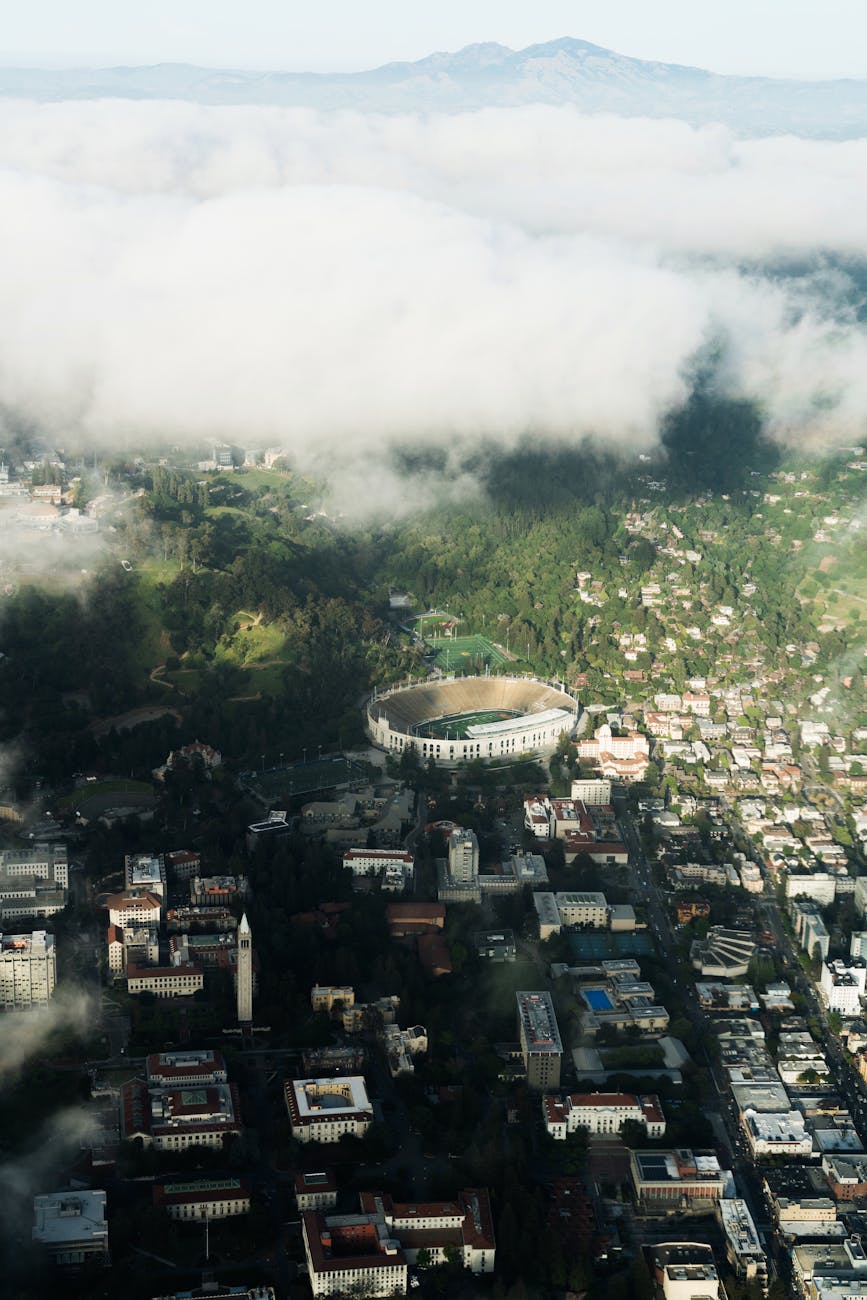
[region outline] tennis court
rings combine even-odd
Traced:
[[[571,935],[569,941],[572,952],[576,959],[583,961],[609,959],[631,956],[650,956],[654,954],[654,946],[651,938],[645,931],[614,933],[607,931],[590,931]]]

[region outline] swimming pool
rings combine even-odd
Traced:
[[[614,1004],[609,996],[604,990],[596,989],[591,989],[583,992],[582,996],[591,1010],[595,1011],[612,1009]]]

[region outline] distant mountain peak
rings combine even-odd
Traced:
[[[576,105],[582,112],[681,119],[693,124],[724,123],[740,134],[764,135],[782,133],[839,138],[867,137],[867,81],[801,82],[717,75],[706,70],[624,56],[579,38],[566,36],[515,50],[494,42],[473,43],[457,51],[433,53],[415,62],[395,62],[359,73],[258,72],[163,63],[149,67],[49,70],[0,67],[0,96],[50,101],[106,98],[175,99],[217,105],[262,104],[394,113],[467,111],[490,106],[518,107],[523,104]]]

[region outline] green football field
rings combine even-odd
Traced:
[[[473,713],[455,715],[437,719],[424,725],[423,730],[425,734],[435,737],[462,739],[466,738],[468,727],[475,725],[485,725],[515,717],[520,715],[508,710],[487,710]]]
[[[508,662],[508,656],[501,650],[483,636],[476,634],[462,637],[427,638],[428,642],[434,650],[436,666],[443,672],[451,673],[477,669],[487,664],[494,666]]]

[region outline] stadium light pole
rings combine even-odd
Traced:
[[[307,748],[303,746],[303,762],[305,766],[306,764],[306,758]]]
[[[265,754],[263,753],[261,756],[261,770],[263,774],[264,772]]]

